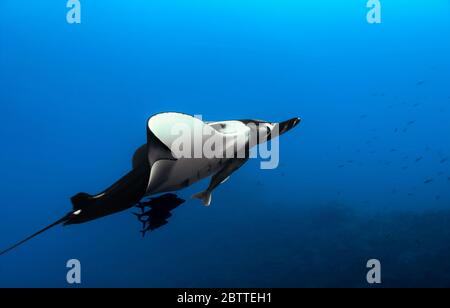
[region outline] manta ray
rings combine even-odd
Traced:
[[[147,122],[147,142],[138,148],[132,158],[132,170],[101,193],[94,195],[82,192],[77,194],[71,198],[73,209],[60,219],[0,253],[1,255],[13,249],[54,226],[62,224],[65,226],[84,223],[126,210],[140,203],[143,198],[159,194],[178,191],[191,185],[205,178],[211,177],[209,185],[205,190],[194,195],[193,198],[200,199],[205,206],[210,206],[212,199],[212,192],[250,159],[250,150],[259,144],[266,142],[292,129],[300,123],[300,118],[294,118],[281,122],[275,123],[259,120],[233,120],[213,122],[206,122],[196,117],[182,113],[170,112],[155,114]],[[162,214],[158,211],[153,211],[158,219],[165,218],[155,226],[166,223],[165,219],[170,216],[169,212]],[[169,211],[180,204],[179,199],[173,197],[158,199],[167,201],[174,200],[174,206],[167,206]],[[204,152],[207,148],[216,155]],[[147,230],[155,228],[152,224]],[[186,132],[182,138],[180,132]],[[138,218],[143,218],[141,213]]]

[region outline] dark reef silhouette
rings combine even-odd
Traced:
[[[252,226],[245,226],[245,218],[238,217],[239,229],[233,230],[236,237],[233,243],[232,253],[239,253],[244,249],[246,258],[239,266],[240,273],[238,287],[369,287],[365,278],[367,272],[366,261],[373,258],[380,260],[382,265],[382,284],[376,287],[450,287],[450,281],[450,227],[450,209],[433,209],[421,211],[398,210],[373,212],[357,207],[336,202],[326,204],[309,205],[302,210],[285,212],[276,212],[269,208],[264,210]],[[282,226],[270,223],[274,221],[283,221]],[[251,237],[252,245],[246,249]],[[285,203],[276,205],[286,208]],[[266,250],[268,246],[273,247],[270,251]],[[264,269],[264,275],[259,272]]]

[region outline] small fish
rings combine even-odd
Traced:
[[[366,116],[368,115],[364,114],[360,116],[360,119],[364,119],[368,117]]]
[[[441,165],[442,164],[447,162],[448,160],[448,158],[444,158],[440,160]]]
[[[412,120],[408,122],[407,125],[410,126],[408,125],[412,125],[417,121],[414,120]]]
[[[394,152],[398,151],[394,148],[393,147],[390,151],[391,153]]]
[[[421,161],[423,158],[421,155],[420,157],[416,158],[415,163],[416,161],[416,163]]]
[[[426,82],[423,80],[419,81],[416,83],[417,86],[421,86]]]
[[[436,201],[439,201],[441,198],[440,194],[439,196],[438,194],[435,198]]]
[[[434,179],[428,179],[424,181],[424,184],[428,184],[434,181],[432,180]]]
[[[338,168],[342,168],[346,166],[342,164],[338,166]]]

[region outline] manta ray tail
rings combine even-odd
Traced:
[[[37,232],[28,237],[21,241],[6,249],[2,251],[0,251],[0,256],[16,248],[22,244],[30,240],[40,234],[48,230],[53,227],[58,225],[68,220],[72,213],[67,214],[67,215],[53,223]]]
[[[211,202],[211,191],[210,193],[207,189],[206,191],[201,192],[193,195],[192,198],[199,199],[202,201],[205,206],[209,206]]]

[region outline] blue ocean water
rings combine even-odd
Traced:
[[[82,287],[366,287],[367,259],[379,259],[382,265],[382,286],[450,286],[450,119],[450,2],[445,0],[426,1],[382,0],[382,24],[367,24],[366,1],[222,0],[81,1],[81,24],[66,23],[66,1],[46,1],[1,0],[0,5],[0,136],[2,143],[0,154],[0,248],[6,247],[61,217],[71,209],[70,197],[81,191],[97,193],[130,170],[133,151],[146,140],[146,119],[156,113],[169,110],[202,115],[205,120],[253,118],[279,122],[299,115],[303,123],[280,139],[281,163],[276,170],[260,170],[258,161],[252,160],[215,191],[209,209],[189,197],[208,185],[206,180],[178,193],[187,202],[175,210],[167,225],[142,238],[131,210],[83,225],[55,228],[0,258],[0,287],[66,287],[66,260],[77,258],[82,262]]]

